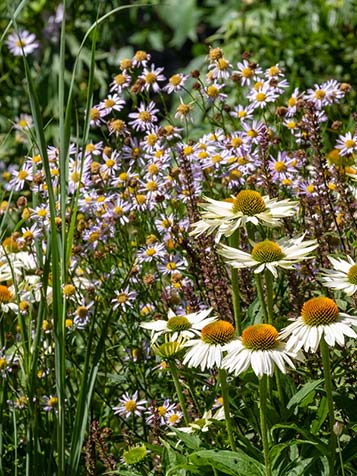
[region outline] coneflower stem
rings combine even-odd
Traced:
[[[265,270],[265,281],[266,285],[267,301],[267,307],[268,323],[272,325],[273,325],[273,277],[272,273],[268,270]]]
[[[186,403],[181,387],[179,380],[177,368],[175,363],[173,360],[169,360],[169,365],[171,373],[174,383],[177,395],[181,408],[186,426],[189,426],[189,419],[187,411]]]
[[[329,428],[330,432],[330,448],[328,460],[329,462],[329,476],[334,476],[335,472],[334,473],[336,450],[336,435],[334,432],[335,417],[334,412],[334,406],[332,392],[332,383],[330,363],[329,349],[323,337],[320,341],[320,346],[323,368],[324,377],[325,381],[325,388],[328,405]]]
[[[261,434],[263,446],[264,459],[265,465],[265,476],[272,476],[272,473],[270,457],[268,439],[267,414],[267,376],[263,374],[263,377],[259,379],[259,406],[260,420]]]
[[[242,330],[242,323],[241,325],[242,317],[241,302],[239,286],[239,280],[238,269],[232,267],[231,274],[232,293],[233,313],[234,311],[235,326],[239,335],[241,334]],[[230,238],[229,241],[230,246],[238,249],[239,245],[239,232],[237,229]]]
[[[229,391],[227,380],[227,372],[223,369],[219,369],[218,373],[221,390],[223,401],[224,412],[225,418],[226,427],[231,448],[232,451],[236,451],[236,445],[234,439],[231,419],[230,414]]]

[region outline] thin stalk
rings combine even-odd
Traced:
[[[334,472],[336,452],[336,435],[334,432],[335,417],[334,412],[334,406],[332,392],[332,383],[330,363],[330,358],[328,346],[323,337],[320,341],[320,347],[323,367],[323,371],[325,380],[325,388],[328,405],[329,431],[330,429],[330,444],[329,442],[330,449],[328,458],[329,464],[329,476],[334,476]]]
[[[218,373],[220,385],[221,385],[221,390],[222,394],[225,419],[226,427],[231,448],[232,451],[236,451],[236,445],[234,439],[233,432],[232,423],[230,415],[229,390],[227,379],[227,372],[223,369],[219,369]]]
[[[239,336],[242,332],[242,314],[240,293],[239,284],[239,277],[237,268],[232,268],[231,273],[232,295],[233,309],[234,313],[235,325]],[[236,230],[230,238],[229,241],[230,246],[237,249],[239,246],[239,230]]]
[[[268,320],[267,322],[272,325],[273,325],[273,277],[272,273],[268,270],[266,270],[265,273],[266,292],[267,296],[267,310]]]
[[[344,463],[341,448],[340,444],[340,440],[339,437],[336,437],[339,453],[339,457],[341,469],[341,476],[345,476],[344,465]]]
[[[258,296],[260,301],[263,313],[264,320],[264,324],[268,322],[268,315],[267,306],[265,300],[262,282],[262,277],[261,273],[256,273],[255,276],[256,285],[257,289]]]
[[[171,373],[174,383],[176,391],[179,401],[183,415],[185,423],[188,427],[189,423],[189,419],[187,411],[185,399],[183,394],[179,380],[177,369],[175,362],[173,360],[169,360],[169,365]]]
[[[264,459],[265,465],[265,476],[272,476],[272,473],[270,457],[268,439],[267,414],[267,376],[263,374],[263,377],[259,379],[259,394],[260,404],[259,408],[260,412],[260,420],[261,434],[263,446]]]

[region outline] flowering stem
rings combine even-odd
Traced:
[[[329,463],[329,475],[332,476],[334,475],[335,460],[336,450],[336,436],[334,432],[335,417],[334,412],[334,406],[332,392],[332,382],[331,375],[330,362],[329,349],[323,337],[320,341],[320,347],[323,366],[324,377],[325,381],[325,388],[328,405],[329,426],[330,432],[330,440]]]
[[[263,313],[264,319],[264,323],[268,323],[268,316],[267,307],[265,301],[262,283],[262,278],[260,273],[256,273],[258,274],[255,274],[255,278],[258,295],[261,305]]]
[[[171,373],[174,383],[178,399],[180,404],[184,419],[186,425],[189,426],[189,419],[186,406],[186,402],[183,394],[182,391],[178,376],[177,368],[175,363],[173,360],[169,360],[169,365]]]
[[[272,476],[271,464],[270,457],[268,439],[267,416],[267,376],[263,374],[263,377],[259,379],[259,388],[260,410],[260,418],[261,434],[263,445],[263,449],[265,465],[265,476]]]
[[[273,277],[272,273],[268,270],[266,270],[265,273],[265,279],[267,295],[267,307],[268,323],[272,325],[273,323]]]
[[[232,451],[236,451],[236,445],[234,440],[233,433],[232,424],[230,414],[229,391],[227,380],[227,372],[223,369],[219,369],[219,380],[223,399],[223,403],[225,419],[226,427],[231,448]]]
[[[234,313],[235,324],[238,334],[241,334],[242,330],[242,324],[241,326],[242,316],[241,303],[239,285],[239,277],[237,268],[232,268],[231,274],[232,290],[233,311]],[[230,238],[229,241],[229,245],[237,249],[239,246],[239,232],[237,229]]]

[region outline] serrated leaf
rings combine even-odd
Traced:
[[[193,464],[197,466],[210,466],[226,474],[234,476],[264,476],[264,465],[255,459],[248,456],[242,451],[235,451],[235,452],[224,450],[203,450],[190,455],[190,459]]]
[[[290,400],[287,405],[288,410],[289,409],[299,404],[325,380],[321,379],[318,380],[306,383]]]

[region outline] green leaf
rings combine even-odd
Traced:
[[[319,431],[327,416],[328,412],[328,405],[327,398],[323,397],[321,400],[316,416],[318,417],[312,422],[311,428],[311,432],[315,434]]]
[[[200,438],[196,435],[190,434],[179,430],[175,428],[171,428],[176,434],[181,441],[189,448],[195,450],[199,450],[201,446],[201,442]]]
[[[264,476],[264,466],[258,461],[248,456],[242,451],[236,451],[234,452],[226,450],[203,450],[190,455],[190,459],[193,464],[197,466],[210,466],[226,474],[234,476]]]
[[[306,383],[290,400],[287,405],[288,410],[289,409],[299,404],[312,392],[325,380],[321,379],[320,379],[318,380]]]
[[[305,440],[310,442],[316,446],[322,455],[328,455],[329,449],[327,445],[321,442],[321,440],[312,433],[305,429],[300,427],[293,423],[288,424],[277,424],[272,427],[271,430],[273,433],[275,430],[282,429],[293,430],[297,433],[302,435]]]

